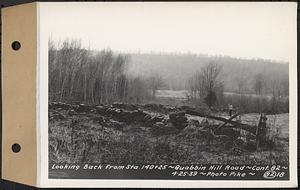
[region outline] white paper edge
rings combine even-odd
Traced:
[[[38,151],[39,155],[38,171],[40,175],[38,178],[38,187],[95,187],[120,188],[124,187],[131,188],[139,187],[150,188],[195,188],[204,187],[209,188],[224,187],[258,187],[263,188],[274,187],[278,188],[283,187],[298,187],[297,176],[297,124],[297,40],[295,39],[293,50],[295,56],[294,57],[289,66],[289,99],[290,106],[289,121],[289,140],[290,180],[284,181],[250,180],[252,181],[242,180],[99,180],[95,179],[91,180],[81,179],[77,180],[71,179],[48,179],[48,65],[48,42],[49,30],[47,30],[47,23],[43,23],[43,9],[46,9],[48,4],[63,6],[71,2],[44,2],[42,3],[38,2],[39,16],[39,39],[38,41],[40,49],[38,57],[39,59],[39,75],[40,83],[38,88],[40,100],[39,109],[40,122],[38,126],[38,137],[40,145]],[[295,7],[295,15],[297,12],[297,3],[293,2],[274,2],[277,3],[288,3]],[[216,3],[214,2],[200,2],[203,3]],[[96,4],[100,4],[100,2],[92,2]],[[236,3],[247,3],[245,2],[233,2]],[[295,27],[297,21],[295,16]],[[295,38],[297,34],[295,30]],[[80,3],[85,4],[82,2],[75,2]]]

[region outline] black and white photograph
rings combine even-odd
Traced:
[[[290,69],[296,65],[295,46],[296,26],[292,19],[291,11],[295,7],[290,4],[270,3],[161,3],[73,3],[57,7],[55,3],[44,6],[43,21],[47,27],[48,111],[48,179],[146,179],[185,180],[289,180],[291,128],[295,133],[297,126],[290,126],[290,92]],[[54,13],[47,16],[47,11]]]

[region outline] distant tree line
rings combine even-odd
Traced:
[[[285,113],[289,111],[288,87],[289,83],[288,79],[278,77],[275,79],[267,81],[267,77],[262,73],[256,74],[250,82],[252,83],[252,87],[255,94],[248,94],[246,82],[247,84],[250,80],[242,75],[238,78],[236,78],[236,84],[239,92],[230,94],[224,94],[224,88],[221,76],[223,71],[221,66],[215,62],[211,62],[195,73],[195,74],[191,76],[187,82],[187,88],[189,92],[189,99],[193,100],[197,103],[206,103],[208,107],[212,108],[214,106],[218,108],[226,108],[229,104],[233,105],[238,111],[247,112]],[[269,94],[265,93],[269,91]]]
[[[111,50],[107,49],[100,51],[90,50],[82,47],[80,41],[74,40],[65,40],[60,43],[56,43],[50,39],[48,45],[49,49],[49,97],[50,101],[76,101],[94,104],[107,104],[120,101],[138,103],[155,100],[157,90],[167,89],[172,90],[172,86],[180,79],[180,83],[185,83],[185,89],[188,90],[188,98],[196,103],[205,103],[211,108],[223,108],[230,104],[237,108],[247,112],[267,112],[271,113],[288,112],[289,107],[288,101],[289,81],[284,64],[274,64],[276,69],[269,67],[269,63],[262,63],[261,67],[257,70],[256,75],[252,70],[248,71],[247,68],[235,70],[235,66],[230,67],[232,71],[230,73],[227,66],[232,64],[228,62],[225,64],[218,60],[212,61],[208,59],[206,64],[199,63],[200,69],[195,68],[188,78],[183,77],[187,68],[180,66],[179,62],[176,62],[165,71],[161,72],[152,68],[164,68],[155,63],[159,60],[166,61],[165,58],[176,58],[184,60],[188,58],[195,65],[199,57],[190,55],[156,55],[153,63],[151,62],[153,55],[148,55],[145,59],[150,61],[148,66],[142,64],[148,72],[134,73],[131,71],[133,66],[138,72],[137,65],[132,65],[132,55],[116,53]],[[178,69],[182,70],[181,74],[177,74],[178,79],[174,81],[165,80],[171,73]],[[226,86],[236,89],[232,95],[225,94]],[[227,57],[226,60],[232,60]]]
[[[169,90],[185,90],[187,81],[189,80],[191,76],[195,74],[195,71],[199,71],[209,63],[214,62],[222,66],[222,71],[218,78],[223,82],[223,87],[225,92],[233,92],[237,93],[241,90],[248,94],[252,94],[256,93],[253,87],[255,82],[256,75],[262,74],[263,84],[261,94],[272,94],[271,84],[273,80],[277,83],[288,83],[289,77],[289,64],[285,62],[281,62],[277,61],[260,59],[250,59],[236,58],[225,56],[211,56],[202,54],[176,53],[132,53],[130,62],[129,73],[147,75],[150,70],[164,77],[165,82]],[[282,85],[281,90],[282,95],[288,94],[288,90]]]

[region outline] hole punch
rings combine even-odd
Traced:
[[[15,154],[16,153],[20,152],[21,148],[22,147],[18,144],[16,143],[12,145],[12,150]]]
[[[21,43],[18,41],[14,41],[11,46],[12,46],[12,49],[16,51],[18,51],[21,47]]]

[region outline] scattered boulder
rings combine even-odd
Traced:
[[[90,106],[84,104],[80,104],[78,107],[77,105],[76,112],[80,113],[87,112],[85,113],[90,112],[91,108]]]
[[[138,106],[133,104],[120,103],[116,102],[112,104],[112,107],[126,110],[131,111],[137,110],[138,108]]]
[[[171,106],[168,105],[164,107],[165,111],[168,112],[172,112],[176,111],[176,109],[178,108]]]
[[[147,114],[147,115],[144,116],[143,121],[146,122],[151,119],[151,116]]]
[[[76,113],[74,109],[72,109],[67,112],[69,116],[70,114],[71,116],[76,114]]]
[[[49,109],[58,109],[59,108],[63,110],[66,110],[71,108],[71,105],[66,103],[60,102],[53,102],[49,104]]]
[[[156,122],[161,122],[164,118],[161,116],[153,116],[151,119],[151,121],[155,123]]]
[[[169,119],[170,121],[174,126],[175,127],[180,130],[184,129],[188,124],[187,119],[186,115],[185,117],[185,112],[174,112],[176,113],[172,113],[169,115]]]
[[[197,127],[200,127],[200,122],[198,120],[194,119],[190,119],[189,122],[189,124]]]
[[[166,126],[165,125],[163,122],[156,122],[154,125],[154,127],[162,128]]]
[[[67,119],[65,118],[67,117],[62,114],[58,112],[53,112],[55,113],[49,114],[49,119],[52,120],[62,120]]]
[[[181,117],[185,116],[185,112],[183,111],[179,111],[181,112],[176,112],[172,113],[169,115],[170,119],[175,119],[173,118]]]
[[[160,104],[146,104],[145,106],[144,104],[144,109],[146,109],[150,111],[159,112],[164,112],[165,110],[165,109],[164,105]]]
[[[91,120],[97,123],[102,124],[108,121],[107,120],[105,117],[101,116],[98,116],[91,119]]]
[[[152,116],[148,115],[147,118],[148,119],[144,121],[144,124],[148,127],[153,127],[155,123],[163,123],[161,122],[165,119],[161,116]]]
[[[96,109],[96,113],[100,114],[104,114],[106,111],[107,107],[99,105],[100,106],[96,106],[95,109]]]
[[[133,116],[135,121],[140,122],[142,122],[145,117],[147,114],[141,110],[139,108],[138,110],[134,110],[132,113],[132,117]]]
[[[122,122],[117,121],[110,119],[108,123],[107,121],[107,127],[111,127],[116,129],[119,130],[123,131],[123,129],[125,126],[126,125]]]

